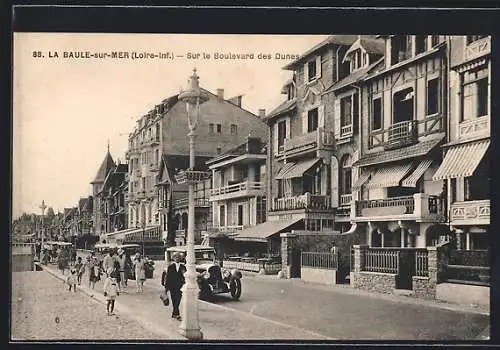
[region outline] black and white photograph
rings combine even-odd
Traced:
[[[13,32],[12,188],[10,341],[131,341],[191,342],[196,341],[485,341],[490,339],[490,234],[490,215],[491,35],[397,34],[237,34]]]

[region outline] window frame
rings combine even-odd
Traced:
[[[308,70],[307,82],[311,82],[317,79],[317,70],[316,59],[314,59],[307,62],[307,72]],[[314,75],[311,75],[311,72],[314,71]],[[311,68],[312,67],[315,69],[311,70]]]
[[[372,112],[372,116],[371,120],[370,131],[378,131],[383,130],[384,126],[383,109],[383,104],[382,97],[383,96],[379,95],[377,96],[373,96],[372,99],[372,106],[371,104]],[[375,112],[374,103],[376,100],[380,101],[380,126],[379,128],[375,128]]]
[[[221,134],[222,132],[222,125],[220,124],[215,124],[217,125],[216,128],[217,134]]]
[[[231,135],[237,135],[238,133],[238,131],[237,124],[231,124],[230,127],[230,131]]]
[[[307,119],[308,117],[307,124],[307,132],[310,133],[318,130],[319,126],[319,107],[315,107],[310,109],[307,111]]]
[[[426,96],[425,113],[426,117],[432,116],[441,113],[442,108],[441,105],[442,98],[441,93],[442,89],[441,88],[441,81],[440,76],[436,75],[434,76],[430,76],[427,78],[426,85]],[[429,87],[430,83],[436,81],[436,111],[432,113],[429,113]]]

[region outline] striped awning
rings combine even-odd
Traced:
[[[285,178],[282,176],[296,164],[294,163],[287,163],[283,165],[283,166],[275,177],[275,179],[281,179]]]
[[[433,176],[433,181],[451,178],[468,177],[472,175],[484,156],[489,146],[490,142],[489,140],[483,140],[481,141],[454,146],[448,150],[441,165]]]
[[[412,169],[413,163],[404,163],[395,165],[387,166],[377,169],[375,173],[371,177],[370,181],[364,186],[367,188],[380,188],[400,186],[401,181],[408,173]]]
[[[352,186],[352,190],[359,191],[364,184],[368,181],[372,174],[372,172],[365,171],[364,173],[359,176],[357,180]]]
[[[422,176],[423,176],[425,172],[430,166],[432,162],[432,160],[430,159],[426,159],[421,161],[417,167],[408,177],[404,179],[402,183],[402,187],[416,187],[417,183]]]
[[[299,162],[292,167],[283,174],[283,178],[288,179],[302,177],[304,174],[306,172],[320,162],[320,159],[310,159],[310,160]]]

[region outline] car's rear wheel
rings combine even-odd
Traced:
[[[241,295],[242,289],[241,285],[241,281],[238,279],[234,279],[236,280],[232,280],[230,284],[230,292],[231,296],[235,299],[239,299]]]

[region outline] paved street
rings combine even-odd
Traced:
[[[400,296],[386,296],[353,290],[349,287],[331,287],[305,283],[299,280],[279,280],[274,276],[245,275],[243,279],[243,293],[240,301],[233,301],[229,295],[218,295],[208,302],[200,302],[200,325],[206,339],[249,339],[364,340],[474,340],[489,324],[489,316],[473,312],[465,312],[460,308],[449,310],[437,306],[437,302],[426,302]],[[159,299],[161,288],[159,280],[163,263],[158,261],[155,272],[155,278],[146,282],[143,294],[135,294],[135,281],[130,281],[128,293],[119,295],[115,312],[121,317],[115,322],[131,322],[124,319],[134,319],[141,326],[135,326],[129,338],[176,339],[182,340],[178,333],[179,322],[170,318],[171,308],[164,307]],[[93,295],[95,300],[102,298],[102,282],[98,282],[94,292],[89,292],[85,285],[80,290]],[[104,315],[104,306],[93,302],[96,314]],[[60,304],[66,305],[68,298],[62,289],[58,289],[62,297]],[[106,336],[92,335],[84,336],[89,339],[102,339]],[[54,339],[55,335],[51,338],[42,333],[42,339]],[[81,299],[86,297],[82,294],[76,293]],[[134,335],[139,331],[141,336]],[[52,282],[58,287],[58,282]]]

